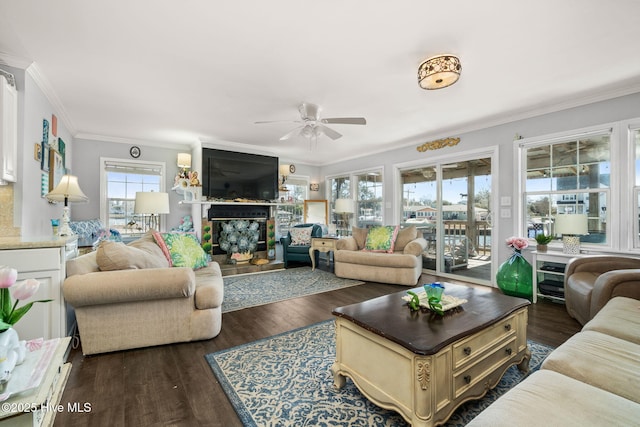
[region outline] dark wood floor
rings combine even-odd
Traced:
[[[214,339],[198,342],[170,345],[84,357],[78,348],[71,351],[70,357],[73,367],[61,402],[66,409],[68,403],[90,404],[91,411],[83,413],[58,413],[54,426],[219,426],[230,427],[242,425],[204,358],[205,354],[228,348],[332,318],[331,312],[333,308],[358,302],[407,289],[400,286],[367,283],[362,285],[224,314],[222,332]],[[568,316],[563,305],[545,301],[529,306],[528,339],[556,347],[580,329],[578,322]],[[428,283],[438,279],[424,274],[421,283]]]

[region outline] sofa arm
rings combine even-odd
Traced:
[[[351,237],[341,238],[336,241],[336,250],[346,250],[357,251],[358,249],[356,241],[354,237],[350,236]]]
[[[592,319],[603,306],[611,299],[618,296],[622,296],[636,299],[640,299],[640,269],[625,269],[606,272],[598,277],[594,285],[591,301],[590,313]]]
[[[75,307],[140,301],[190,297],[195,291],[195,275],[192,269],[183,267],[166,268],[137,269],[99,272],[70,276],[63,282],[63,292],[65,300]]]
[[[425,238],[420,237],[413,240],[406,245],[402,253],[416,256],[420,256],[426,249],[428,244]]]
[[[578,272],[592,272],[600,274],[613,270],[630,269],[635,269],[640,268],[640,259],[628,257],[607,255],[594,255],[578,258],[573,258],[567,263],[565,274],[565,279],[569,277],[572,274]]]

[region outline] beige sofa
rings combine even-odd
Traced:
[[[467,425],[472,426],[538,426],[542,425],[557,426],[636,426],[640,417],[640,300],[624,297],[614,297],[580,331],[551,353],[542,364],[540,369],[502,396]]]
[[[612,298],[616,296],[624,296],[640,300],[640,259],[628,257],[608,255],[595,255],[571,259],[566,267],[564,288],[566,309],[570,316],[576,319],[583,325],[593,318],[602,307]]]
[[[368,252],[363,250],[367,235],[367,229],[353,227],[351,237],[339,239],[336,245],[336,250],[334,254],[334,271],[336,276],[346,278],[383,283],[416,286],[422,272],[422,254],[427,246],[427,241],[423,238],[418,236],[418,231],[415,225],[399,230],[393,253]]]
[[[169,267],[169,263],[149,234],[125,247],[123,243],[105,242],[95,251],[67,262],[67,277],[63,284],[64,298],[75,310],[82,348],[85,355],[180,342],[209,339],[219,334],[222,320],[223,281],[219,265],[212,261],[207,267],[196,270],[186,267]],[[119,256],[109,256],[117,251]]]

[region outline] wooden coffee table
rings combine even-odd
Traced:
[[[526,337],[528,300],[507,296],[488,289],[474,288],[445,283],[445,293],[469,301],[441,317],[427,312],[411,312],[402,298],[407,292],[399,292],[360,303],[334,309],[333,313],[336,317],[336,360],[331,369],[336,387],[341,388],[345,383],[345,377],[349,377],[366,397],[379,406],[397,411],[413,426],[431,426],[444,423],[459,405],[468,400],[481,398],[490,389],[496,386],[508,367],[515,364],[523,371],[527,371],[530,355]]]

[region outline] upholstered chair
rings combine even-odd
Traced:
[[[292,238],[292,234],[290,230],[286,236],[281,238],[280,240],[283,250],[283,258],[285,269],[288,265],[288,262],[293,261],[307,263],[311,264],[311,259],[309,255],[309,250],[311,245],[310,238],[317,237],[322,237],[323,233],[323,227],[319,224],[304,223],[296,225],[291,228],[298,229],[306,229],[311,228],[311,232],[308,240],[304,239],[303,240]],[[319,252],[316,251],[314,255],[315,257],[315,264],[319,265]]]
[[[593,318],[610,299],[619,296],[640,299],[640,259],[620,256],[596,255],[571,259],[565,268],[565,305],[570,316],[574,318],[583,325]]]

